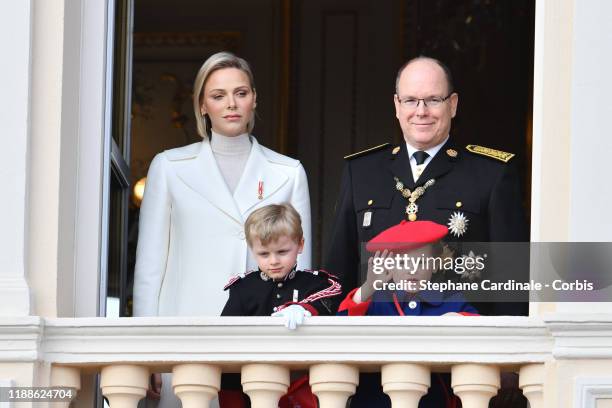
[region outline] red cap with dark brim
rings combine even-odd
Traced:
[[[399,224],[391,227],[383,231],[369,241],[366,245],[367,251],[372,252],[385,250],[400,251],[405,251],[415,249],[423,246],[427,244],[437,242],[446,236],[449,229],[445,226],[431,221],[417,221],[409,222],[404,220]]]

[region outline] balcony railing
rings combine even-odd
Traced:
[[[417,407],[419,399],[428,391],[431,371],[451,372],[453,392],[461,398],[464,408],[485,408],[500,386],[500,372],[515,372],[519,374],[519,385],[533,408],[544,407],[545,363],[558,358],[612,358],[612,317],[608,315],[552,315],[542,319],[534,317],[465,317],[461,316],[400,318],[388,317],[313,317],[295,331],[288,331],[276,318],[121,318],[42,319],[35,317],[0,320],[1,361],[43,361],[52,364],[51,385],[79,388],[81,373],[101,372],[101,389],[113,408],[135,407],[145,395],[151,372],[173,372],[172,388],[186,408],[207,406],[219,391],[221,372],[240,372],[244,392],[249,394],[253,408],[274,408],[288,387],[290,370],[309,370],[311,388],[322,408],[344,408],[348,397],[355,392],[360,371],[381,371],[383,389],[390,397],[394,407]]]

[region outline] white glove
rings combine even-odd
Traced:
[[[293,304],[285,308],[272,314],[271,316],[276,317],[284,317],[285,321],[284,324],[288,329],[293,330],[299,325],[303,323],[305,316],[309,317],[313,315],[301,305]]]

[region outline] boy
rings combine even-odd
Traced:
[[[391,316],[477,315],[476,309],[464,300],[459,292],[444,293],[419,290],[421,282],[431,281],[434,274],[443,275],[445,271],[438,271],[430,264],[422,263],[417,266],[411,262],[401,262],[407,259],[424,262],[426,258],[434,259],[447,257],[440,242],[448,233],[448,227],[429,221],[402,222],[382,232],[367,243],[366,249],[375,255],[369,259],[366,282],[362,286],[351,291],[341,303],[338,314],[353,316],[366,315]],[[391,407],[390,399],[382,392],[379,374],[361,374],[359,387],[350,404],[350,408],[380,408]],[[457,397],[453,395],[448,374],[432,374],[430,391],[420,401],[419,407],[453,408],[459,405]],[[401,289],[393,289],[391,282],[395,284],[402,283]],[[382,267],[386,260],[394,260],[386,264],[394,266],[390,268]]]
[[[296,270],[296,258],[302,251],[304,243],[300,214],[289,204],[284,203],[265,206],[251,213],[245,223],[245,232],[247,243],[258,264],[259,269],[240,276],[233,277],[224,289],[230,291],[229,298],[222,312],[222,316],[279,316],[285,318],[285,326],[292,330],[302,323],[305,316],[333,314],[341,288],[335,277],[323,271],[306,271]],[[279,403],[279,407],[317,407],[316,399],[310,390],[305,376],[292,383],[287,396],[283,397]],[[224,386],[225,390],[220,397],[220,407],[240,407],[247,406],[243,399],[226,389],[239,389],[239,382],[235,376],[225,376]]]
[[[286,328],[294,329],[303,322],[304,317],[314,315],[331,315],[334,311],[334,303],[341,292],[341,287],[335,277],[323,271],[304,271],[296,270],[296,258],[303,250],[304,242],[300,216],[290,204],[285,203],[265,206],[251,213],[245,223],[245,232],[248,245],[258,264],[259,270],[232,278],[225,288],[230,290],[229,298],[222,312],[222,316],[284,316]]]

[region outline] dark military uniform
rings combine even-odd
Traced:
[[[340,285],[335,277],[323,271],[309,271],[293,270],[281,282],[269,278],[260,271],[253,271],[242,277],[236,276],[226,285],[225,290],[230,290],[229,298],[222,312],[222,316],[269,316],[274,312],[292,304],[297,304],[303,307],[315,315],[330,315],[335,313],[334,306],[334,301],[342,292]]]
[[[334,305],[340,301],[334,299],[342,294],[342,289],[337,279],[324,271],[303,271],[294,269],[282,280],[276,281],[269,278],[259,270],[250,272],[243,276],[236,276],[225,286],[225,290],[230,290],[229,298],[222,312],[222,316],[269,316],[273,313],[292,304],[297,304],[310,311],[312,315],[331,315],[335,313]],[[241,391],[240,376],[236,374],[222,374],[222,391],[228,393]],[[251,407],[246,394],[240,393],[243,398],[234,396],[240,402],[221,400],[221,407]]]
[[[433,221],[447,226],[454,213],[459,213],[468,220],[467,227],[460,236],[449,234],[447,241],[482,242],[517,242],[528,241],[527,229],[521,202],[521,194],[517,171],[513,164],[498,159],[455,147],[449,140],[431,160],[415,185],[405,143],[399,146],[385,145],[367,152],[348,157],[342,178],[340,191],[336,206],[336,215],[324,268],[340,278],[345,292],[357,287],[366,275],[359,277],[360,263],[366,264],[367,260],[361,260],[360,244],[367,242],[379,233],[407,218],[406,209],[408,202],[396,188],[396,177],[411,191],[432,179],[436,180],[416,202],[418,206],[417,219]],[[486,314],[523,314],[524,308],[492,311],[478,304],[479,310]],[[486,155],[487,149],[480,148]]]

